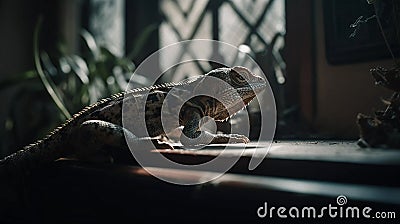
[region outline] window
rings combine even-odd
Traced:
[[[194,39],[212,39],[224,42],[240,48],[244,51],[250,53],[257,62],[263,64],[272,63],[278,76],[278,82],[284,82],[283,73],[285,65],[280,53],[284,45],[283,37],[285,33],[285,4],[283,0],[254,0],[242,1],[238,0],[230,1],[174,1],[164,0],[160,2],[161,13],[163,19],[160,28],[160,48],[180,41]],[[189,74],[197,74],[202,73],[210,68],[203,64],[197,63],[197,67],[189,66],[181,66],[175,72],[174,79],[180,80]],[[166,61],[173,60],[179,62],[183,59],[196,59],[196,51],[190,51],[175,55],[161,55],[160,62],[162,70]],[[209,52],[209,54],[221,54],[221,52]],[[232,64],[232,60],[226,63]]]

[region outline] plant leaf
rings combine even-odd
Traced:
[[[54,88],[50,83],[49,79],[46,76],[41,65],[39,53],[39,32],[42,22],[42,17],[39,17],[39,18],[34,31],[33,43],[34,59],[36,69],[39,76],[48,93],[49,93],[51,97],[59,109],[63,114],[66,118],[70,118],[71,116],[68,110],[67,110],[62,102],[54,90]]]
[[[100,50],[96,43],[95,39],[92,34],[87,31],[86,29],[82,29],[81,31],[81,35],[83,39],[84,39],[87,46],[93,55],[95,59],[95,60],[99,60],[100,56]]]
[[[84,84],[88,84],[89,82],[89,69],[85,60],[80,57],[77,55],[74,55],[70,56],[65,56],[66,60],[74,72],[82,82]]]

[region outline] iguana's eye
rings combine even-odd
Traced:
[[[246,82],[246,79],[241,75],[239,73],[233,72],[232,77],[232,81],[236,84],[240,85]]]

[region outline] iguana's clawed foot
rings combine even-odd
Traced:
[[[214,134],[204,130],[199,130],[201,125],[200,126],[200,121],[202,118],[202,114],[195,112],[188,115],[190,119],[186,123],[182,131],[182,134],[180,138],[180,142],[185,146],[199,146],[211,144],[240,143],[249,143],[250,141],[246,136],[238,134]]]
[[[185,146],[198,146],[212,144],[226,144],[243,143],[248,144],[250,141],[246,136],[237,134],[213,134],[206,132],[203,131],[201,135],[197,138],[191,138],[193,139],[183,136],[181,136],[181,143]]]
[[[161,141],[163,140],[156,139],[152,139],[152,142],[155,148],[158,149],[167,149],[172,150],[175,148],[172,145],[167,142]]]
[[[228,143],[244,143],[246,144],[250,142],[250,141],[246,136],[238,134],[230,134],[229,136],[230,138]]]
[[[246,144],[250,142],[250,141],[246,136],[238,134],[217,134],[213,139],[211,142],[211,144],[215,144],[230,143],[244,143]]]

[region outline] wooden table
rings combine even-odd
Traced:
[[[39,222],[93,223],[104,222],[119,222],[124,220],[152,222],[160,218],[167,222],[192,221],[214,222],[218,221],[260,223],[272,221],[258,218],[255,211],[267,201],[269,205],[284,206],[314,206],[318,207],[336,204],[337,195],[345,195],[352,206],[369,206],[377,210],[396,211],[400,216],[400,150],[378,149],[361,149],[351,142],[323,142],[288,141],[273,143],[268,154],[259,167],[251,171],[247,169],[250,158],[253,154],[255,145],[251,143],[239,160],[226,175],[202,185],[188,186],[176,185],[164,182],[150,175],[133,161],[129,164],[89,164],[76,161],[61,160],[38,172],[34,173],[31,186],[30,202],[25,214],[27,219]],[[198,151],[175,150],[171,151],[160,151],[168,158],[186,163],[198,163],[210,160],[221,152],[221,145],[214,145]],[[172,170],[153,166],[154,172],[176,178],[201,178],[204,172],[196,171]],[[225,150],[233,155],[243,152],[240,145],[234,145]],[[325,219],[324,223],[330,222],[337,223],[338,219]]]

